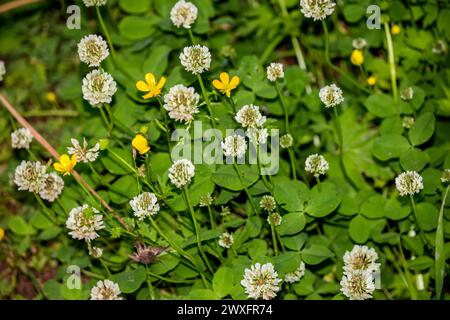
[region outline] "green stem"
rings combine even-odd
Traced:
[[[293,46],[294,50],[298,63],[299,67],[306,72],[307,70],[306,64],[304,58],[301,48],[300,43],[297,37],[293,35],[291,35],[291,42]],[[306,92],[307,94],[311,94],[312,90],[310,84],[309,86],[309,82],[306,87]]]
[[[342,162],[343,156],[343,149],[344,151],[343,144],[343,137],[342,130],[339,119],[337,107],[333,107],[334,111],[335,122],[337,134],[338,135],[339,147],[340,150],[339,154]]]
[[[47,218],[52,221],[55,225],[59,225],[59,223],[57,219],[52,213],[49,208],[48,208],[40,197],[35,193],[34,192],[35,197],[42,208]]]
[[[112,56],[113,60],[116,60],[116,55],[114,47],[112,42],[110,36],[103,19],[99,8],[100,7],[96,6],[96,13],[100,24],[103,32],[105,36],[111,51]]]
[[[273,188],[269,183],[267,180],[266,175],[263,175],[262,170],[262,166],[261,164],[259,152],[260,152],[259,145],[256,146],[257,158],[257,162],[260,175],[262,178],[264,184],[269,191],[273,190]]]
[[[271,229],[272,239],[274,250],[275,255],[277,255],[279,254],[277,242],[275,231],[275,229],[272,222],[270,223]],[[269,214],[269,218],[270,220],[270,216]]]
[[[388,49],[388,59],[390,70],[391,83],[393,96],[395,101],[399,100],[398,99],[398,91],[397,86],[396,71],[395,60],[393,44],[389,26],[388,22],[384,22],[384,26],[386,38]]]
[[[153,273],[149,271],[148,270],[148,275],[150,276],[166,282],[171,283],[188,284],[192,283],[196,280],[176,279],[173,279],[167,278],[157,274]]]
[[[289,122],[289,116],[287,112],[287,107],[278,82],[276,80],[275,85],[276,89],[279,96],[279,97],[283,111],[285,118],[285,125],[286,133],[290,133]]]
[[[245,185],[244,181],[243,180],[236,164],[237,163],[233,163],[234,168],[238,176],[240,181],[244,188],[244,190],[249,200],[251,206],[257,216],[259,215],[259,213],[248,190],[248,189]]]
[[[318,190],[321,191],[321,182],[319,177],[317,176],[315,176],[316,182],[317,182]]]
[[[435,249],[435,279],[436,295],[436,299],[440,299],[442,292],[445,275],[445,268],[446,270],[445,261],[445,251],[444,232],[443,217],[444,209],[450,187],[450,184],[446,189],[443,198],[438,220],[438,224],[436,232]]]
[[[210,220],[212,230],[213,229],[215,229],[215,224],[213,216],[212,210],[210,205],[207,206],[207,207]]]
[[[109,121],[107,116],[103,108],[104,107],[99,107],[102,118],[105,123],[105,124],[107,127],[108,132],[108,136],[112,135],[111,134],[112,127],[110,121]]]
[[[295,180],[297,180],[295,157],[295,156],[290,146],[288,149],[288,152],[290,160],[291,168],[294,181]]]
[[[416,207],[415,202],[413,195],[410,195],[411,207],[412,205],[414,220],[416,225],[418,229],[419,236],[421,239],[424,245],[427,245],[428,243],[426,240],[424,235],[418,222],[417,215]]]
[[[107,114],[110,120],[110,127],[109,131],[111,132],[113,130],[114,126],[114,118],[109,104],[106,104],[104,105],[107,112]]]
[[[25,117],[77,117],[79,116],[79,112],[72,110],[31,110],[22,114]]]
[[[214,129],[216,129],[215,119],[213,115],[211,106],[210,101],[207,94],[206,89],[203,82],[202,78],[200,74],[197,74],[198,81],[200,85],[206,104],[207,104],[208,112],[210,116],[211,120],[211,124]]]
[[[191,41],[192,45],[196,45],[195,44],[193,33],[191,28],[189,28],[188,31],[189,37]]]

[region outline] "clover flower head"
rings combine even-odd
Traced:
[[[103,253],[103,249],[98,247],[92,246],[94,247],[89,248],[89,255],[93,257],[93,258],[100,259],[102,257]]]
[[[153,247],[146,246],[146,245],[140,242],[135,243],[136,252],[130,255],[129,256],[130,259],[136,262],[141,263],[146,265],[155,263],[158,259],[159,255],[163,253],[168,250],[166,248],[157,246]]]
[[[190,183],[195,174],[195,167],[190,160],[186,159],[181,159],[174,162],[173,164],[169,169],[169,178],[172,184],[173,184],[178,188],[182,188],[186,185]]]
[[[351,300],[365,300],[371,298],[372,294],[375,289],[374,280],[371,272],[362,270],[358,270],[344,274],[340,283],[342,292],[346,296]]]
[[[160,207],[157,201],[157,197],[152,193],[148,192],[144,192],[134,197],[129,203],[133,210],[135,216],[141,221],[142,221],[147,217],[157,214],[160,209]]]
[[[29,146],[33,139],[33,136],[31,132],[28,128],[20,128],[11,133],[11,142],[12,148],[19,149],[29,149]]]
[[[282,280],[278,278],[278,274],[274,269],[273,263],[267,263],[262,265],[259,263],[255,263],[257,264],[252,265],[250,269],[246,268],[244,272],[244,277],[241,281],[241,284],[244,288],[246,293],[249,298],[257,299],[261,298],[265,300],[269,300],[276,297],[277,293],[280,289],[279,285]]]
[[[14,177],[14,183],[18,186],[18,190],[25,190],[34,193],[38,193],[46,181],[48,174],[46,173],[47,167],[39,162],[26,161],[22,161],[20,165],[16,167]]]
[[[355,245],[351,251],[346,251],[343,258],[344,262],[344,272],[350,272],[360,270],[367,271],[371,272],[379,270],[380,264],[376,262],[378,255],[376,251],[372,248],[369,249],[367,246],[363,246]]]
[[[367,41],[363,38],[356,38],[352,40],[352,46],[354,49],[361,50],[367,46]]]
[[[90,7],[95,6],[99,7],[100,6],[106,5],[107,1],[108,0],[83,0],[84,3],[86,7]]]
[[[319,20],[323,20],[334,12],[334,8],[336,4],[330,0],[300,0],[301,11],[305,17],[314,19],[314,21]]]
[[[442,173],[441,177],[441,181],[442,183],[446,183],[450,182],[450,169],[445,169]]]
[[[261,198],[260,203],[260,207],[265,210],[269,212],[271,212],[275,210],[276,208],[276,202],[274,197],[270,195],[265,195]]]
[[[195,114],[199,112],[198,107],[199,99],[199,95],[195,91],[193,87],[186,87],[183,85],[179,84],[172,87],[169,91],[164,97],[164,107],[169,113],[169,117],[177,121],[183,122],[187,123],[193,120]]]
[[[180,55],[180,61],[186,71],[190,72],[195,75],[200,74],[208,70],[209,70],[211,62],[211,55],[208,47],[200,45],[189,46],[184,48],[183,51]]]
[[[102,37],[97,35],[92,34],[88,35],[81,39],[77,46],[78,48],[78,53],[80,60],[85,63],[90,67],[99,67],[102,61],[106,59],[109,55],[109,51],[108,46],[106,42]]]
[[[51,202],[55,201],[59,196],[61,194],[64,187],[64,181],[60,176],[53,172],[49,173],[51,174],[48,174],[45,180],[42,184],[39,192],[39,196],[43,199],[48,201]]]
[[[239,158],[244,157],[247,149],[247,143],[244,137],[240,135],[236,134],[232,134],[234,135],[227,136],[221,144],[225,156],[235,158]]]
[[[282,221],[282,218],[280,214],[276,212],[272,212],[274,213],[269,213],[269,215],[267,219],[267,221],[270,225],[277,226],[281,225]]]
[[[327,108],[334,107],[340,104],[344,101],[343,93],[341,89],[334,84],[332,84],[324,87],[320,89],[319,94],[320,100],[324,103]]]
[[[415,171],[406,171],[397,176],[395,180],[396,187],[399,192],[401,196],[413,195],[420,192],[423,188],[423,180],[422,176]]]
[[[407,129],[409,129],[413,126],[415,122],[415,118],[411,116],[406,116],[402,118],[402,126]]]
[[[103,104],[112,102],[112,97],[117,90],[117,85],[112,76],[106,72],[101,70],[96,69],[87,74],[83,80],[82,89],[83,94],[83,98],[87,101],[94,107],[101,107]]]
[[[329,164],[328,163],[322,155],[317,154],[313,154],[309,156],[308,156],[305,162],[305,171],[311,174],[316,177],[318,177],[325,174],[329,168]]]
[[[6,69],[4,61],[0,60],[0,81],[3,81],[3,78],[6,73]]]
[[[401,92],[400,96],[402,100],[408,101],[413,99],[414,93],[414,89],[411,87],[405,87]]]
[[[124,298],[120,297],[121,291],[118,284],[110,280],[106,279],[107,280],[101,280],[97,282],[96,286],[94,286],[91,290],[91,300],[124,300],[122,299]]]
[[[197,20],[198,10],[196,6],[190,2],[186,2],[185,0],[180,0],[173,6],[170,12],[170,18],[173,24],[178,28],[182,27],[190,30],[192,24]]]
[[[285,277],[284,281],[288,283],[295,283],[299,281],[304,275],[305,271],[305,265],[303,261],[302,261],[297,269],[293,272],[287,273],[285,276]]]
[[[231,213],[231,211],[229,207],[227,206],[221,206],[221,210],[220,215],[224,217],[227,216],[229,216]]]
[[[252,104],[248,105],[244,105],[236,114],[235,119],[243,128],[254,128],[261,127],[266,121],[266,117],[262,115],[260,111],[260,107]]]
[[[280,146],[283,148],[288,148],[292,146],[293,144],[293,139],[292,135],[288,133],[280,137]]]
[[[249,139],[255,146],[267,143],[268,134],[268,130],[265,128],[250,128],[246,131],[246,135]]]
[[[200,197],[199,206],[202,207],[206,207],[210,206],[213,202],[213,198],[212,198],[211,194],[207,193],[209,194],[205,194]]]
[[[68,154],[71,155],[75,155],[77,159],[77,161],[80,161],[86,163],[94,162],[97,158],[99,154],[100,144],[96,143],[92,148],[88,148],[88,144],[85,138],[83,138],[83,146],[82,148],[78,140],[74,138],[71,139],[72,147],[67,147]]]
[[[233,244],[234,243],[234,239],[233,235],[227,232],[221,234],[218,241],[219,246],[229,249]]]
[[[267,68],[267,72],[266,70],[267,75],[267,79],[272,82],[274,82],[278,79],[280,78],[284,78],[284,74],[283,65],[280,63],[276,63],[272,62]]]
[[[82,240],[89,242],[99,237],[97,231],[104,228],[103,217],[100,215],[98,210],[94,208],[87,205],[82,205],[84,206],[77,207],[71,210],[69,214],[69,217],[66,222],[66,227],[70,230],[69,234],[75,239]]]
[[[433,45],[432,49],[432,53],[435,54],[443,54],[447,53],[448,47],[447,49],[447,45],[445,41],[438,39],[434,45]]]

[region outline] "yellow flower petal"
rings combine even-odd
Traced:
[[[66,154],[64,154],[60,156],[59,162],[63,165],[68,164],[66,163],[70,163],[70,159],[68,155]]]
[[[74,168],[77,162],[77,157],[74,153],[71,158],[71,169]]]
[[[157,89],[162,89],[162,88],[166,82],[166,78],[165,77],[161,77],[160,81],[159,82],[156,87]],[[155,95],[155,96],[159,94],[160,93],[156,94]],[[160,92],[162,90],[158,91]]]
[[[151,87],[156,85],[156,82],[155,77],[152,73],[148,73],[145,75],[145,79],[148,85],[151,86]]]
[[[136,84],[136,88],[140,91],[146,92],[151,90],[148,84],[143,81],[138,81]]]
[[[63,172],[63,170],[62,165],[58,162],[57,162],[53,164],[54,169],[59,172]]]
[[[222,72],[219,77],[222,83],[226,86],[229,84],[229,77],[228,73],[224,72]]]
[[[154,91],[150,91],[150,92],[143,96],[142,98],[144,99],[148,99],[153,97],[154,95]]]
[[[238,85],[240,82],[240,78],[237,76],[233,76],[232,80],[231,78],[230,86],[229,84],[230,89],[235,89]]]
[[[215,88],[219,90],[225,90],[225,86],[221,81],[217,80],[213,80],[213,83],[212,83]]]

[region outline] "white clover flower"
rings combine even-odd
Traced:
[[[362,50],[363,48],[367,46],[367,41],[363,38],[357,38],[352,40],[352,47],[357,50]]]
[[[102,215],[100,215],[98,210],[94,208],[87,205],[82,205],[84,206],[77,207],[71,210],[69,214],[69,217],[66,222],[66,227],[70,230],[69,234],[72,238],[80,240],[84,240],[88,242],[95,239],[100,236],[95,232],[104,228],[103,219]]]
[[[325,174],[329,168],[329,164],[328,163],[322,155],[317,154],[313,154],[309,156],[308,156],[305,162],[305,171],[311,173],[313,176],[318,177]]]
[[[43,199],[48,201],[51,202],[55,201],[59,196],[61,194],[64,187],[64,181],[59,175],[54,172],[49,173],[47,177],[41,186],[41,188],[39,192],[39,196]]]
[[[442,173],[441,177],[441,181],[442,183],[446,183],[450,182],[450,169],[445,169]]]
[[[227,232],[221,234],[218,241],[219,246],[229,249],[233,244],[234,243],[234,239],[233,235]]]
[[[195,167],[190,160],[186,159],[182,159],[175,161],[169,169],[169,178],[172,184],[173,184],[178,188],[182,188],[186,185],[190,183],[195,174]]]
[[[412,100],[414,95],[414,89],[411,87],[407,87],[401,91],[401,95],[400,96],[402,100],[409,101],[407,100]]]
[[[107,0],[83,0],[84,3],[86,7],[88,7],[97,6],[97,7],[105,5],[107,2]]]
[[[93,107],[101,107],[103,104],[112,102],[112,97],[115,93],[117,91],[117,87],[116,83],[111,75],[101,70],[93,70],[84,77],[82,86],[83,98],[89,102]]]
[[[375,289],[374,280],[371,272],[360,270],[344,274],[340,283],[342,292],[346,296],[351,300],[365,300],[371,298],[372,294]]]
[[[288,148],[292,146],[293,144],[293,139],[292,135],[288,133],[280,137],[280,146],[283,148]]]
[[[371,272],[379,270],[380,264],[376,262],[378,255],[376,251],[372,248],[369,249],[367,246],[363,246],[355,245],[351,251],[346,251],[343,258],[344,264],[344,272],[350,272],[360,270],[368,271]]]
[[[285,282],[290,283],[295,283],[299,281],[304,275],[305,271],[305,265],[303,261],[302,261],[299,266],[294,272],[288,273],[285,276]]]
[[[200,45],[189,46],[184,48],[182,53],[180,55],[180,61],[186,71],[190,72],[195,75],[203,73],[205,71],[209,70],[211,62],[211,55],[208,47]]]
[[[180,0],[173,6],[170,12],[170,18],[173,24],[178,28],[182,27],[190,30],[192,24],[197,20],[198,10],[196,6],[190,2],[187,2],[183,0]]]
[[[249,128],[246,132],[246,134],[249,139],[255,146],[267,143],[268,134],[268,130],[265,128],[260,128],[262,129],[256,128]]]
[[[213,199],[211,195],[212,194],[205,194],[200,197],[199,204],[200,207],[205,207],[209,206],[213,203]]]
[[[244,273],[244,277],[241,281],[241,285],[245,288],[245,292],[249,298],[257,299],[261,298],[265,300],[269,300],[276,297],[277,293],[280,289],[279,285],[282,280],[278,278],[278,275],[273,266],[272,263],[267,263],[262,265],[259,263],[254,264],[256,265],[252,265],[250,269],[246,268]]]
[[[4,61],[0,60],[0,81],[3,81],[3,78],[6,73],[6,70]]]
[[[243,128],[254,128],[261,127],[266,121],[266,117],[262,115],[260,111],[260,107],[252,104],[248,105],[244,105],[236,114],[235,119],[238,123],[240,123]]]
[[[409,129],[413,126],[415,122],[415,118],[410,116],[406,116],[402,118],[402,127]]]
[[[272,213],[270,213],[267,219],[267,221],[270,225],[277,226],[281,225],[282,222],[282,218],[280,214],[276,212]]]
[[[423,188],[423,180],[421,176],[417,172],[413,171],[408,171],[402,173],[396,177],[395,181],[396,187],[399,192],[401,196],[413,195],[420,192]]]
[[[319,20],[323,20],[334,12],[335,2],[328,0],[300,0],[301,11],[305,17],[309,18],[313,18],[314,21]]]
[[[227,136],[221,144],[225,156],[235,158],[239,158],[244,157],[247,149],[247,143],[244,137],[236,134],[232,134],[234,135]]]
[[[134,197],[129,203],[133,210],[135,216],[141,221],[148,217],[152,215],[156,215],[160,209],[160,207],[157,201],[157,197],[152,193],[148,192],[144,192]]]
[[[195,114],[199,112],[198,107],[199,99],[199,95],[195,91],[193,87],[186,87],[180,84],[172,87],[169,91],[164,97],[164,107],[169,113],[169,117],[177,121],[183,121],[187,123],[193,120]]]
[[[274,82],[278,79],[280,78],[284,78],[284,74],[283,65],[280,63],[271,63],[267,68],[266,73],[267,71],[267,79],[272,82]]]
[[[72,155],[75,154],[77,158],[77,161],[86,163],[93,162],[96,160],[99,154],[100,145],[101,144],[97,143],[92,148],[88,149],[88,144],[85,138],[83,138],[83,147],[81,147],[79,141],[76,139],[72,138],[71,141],[73,147],[67,147],[68,154]]]
[[[94,286],[91,290],[91,300],[122,300],[124,299],[120,297],[121,291],[118,284],[110,280],[106,279],[107,280],[101,280],[97,282],[96,286]]]
[[[28,128],[20,128],[11,133],[11,142],[12,148],[19,149],[29,149],[29,146],[33,139],[33,136],[31,132]]]
[[[261,198],[260,203],[259,202],[261,208],[269,212],[271,212],[275,210],[276,208],[276,202],[274,197],[270,195],[265,195]]]
[[[48,175],[46,172],[47,167],[39,162],[26,161],[22,161],[20,165],[16,167],[14,177],[14,183],[18,186],[18,190],[24,190],[35,193],[39,192],[46,181]]]
[[[98,247],[93,246],[93,247],[89,249],[89,255],[93,257],[93,258],[100,259],[102,257],[103,253],[103,249]]]
[[[99,67],[102,61],[106,59],[109,55],[109,51],[108,46],[106,42],[102,37],[97,35],[92,34],[86,36],[81,39],[77,46],[78,48],[78,54],[81,61],[85,63],[90,67]]]
[[[343,93],[341,89],[334,84],[331,84],[320,89],[319,94],[320,100],[324,103],[327,108],[334,107],[340,104],[344,101]]]

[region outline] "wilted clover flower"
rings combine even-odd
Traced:
[[[110,280],[106,279],[107,280],[101,280],[97,282],[96,286],[94,286],[91,290],[91,300],[124,300],[122,299],[124,298],[120,297],[121,291],[118,284]]]
[[[256,128],[249,128],[246,133],[246,134],[249,139],[255,146],[259,145],[264,144],[267,142],[268,134],[268,130],[265,128],[260,128],[262,129]]]
[[[441,40],[437,40],[435,44],[433,45],[432,49],[432,53],[437,54],[443,54],[447,52],[447,46],[445,42],[446,41]]]
[[[219,246],[223,247],[228,249],[229,248],[233,245],[234,241],[234,237],[230,233],[226,232],[222,234],[221,234],[218,241]]]
[[[189,122],[193,119],[195,114],[199,112],[198,108],[199,96],[192,87],[186,87],[180,84],[172,87],[169,91],[164,97],[164,107],[169,113],[169,117],[177,121],[184,121],[185,123]]]
[[[39,192],[39,196],[43,199],[48,201],[51,202],[55,201],[59,196],[61,193],[64,187],[64,181],[60,176],[53,172],[49,173],[47,177],[43,183],[42,182],[41,188]]]
[[[0,81],[3,81],[3,78],[6,73],[6,70],[4,61],[0,60]]]
[[[200,207],[206,207],[211,205],[213,201],[211,194],[205,194],[200,197],[199,204]]]
[[[190,2],[187,2],[183,0],[180,0],[173,6],[170,12],[170,18],[173,24],[178,28],[182,26],[187,29],[191,28],[191,26],[197,18],[198,10],[196,6]]]
[[[280,214],[276,212],[272,213],[270,213],[267,219],[267,221],[270,225],[277,226],[281,225],[282,222],[282,218]]]
[[[160,209],[160,207],[157,201],[157,197],[152,193],[148,192],[144,192],[134,197],[129,203],[133,210],[135,216],[142,222],[146,217],[157,214]]]
[[[352,46],[354,49],[361,50],[367,45],[367,41],[363,38],[357,38],[352,40]]]
[[[66,227],[70,230],[69,234],[75,239],[84,240],[88,242],[95,239],[99,236],[96,231],[100,230],[104,228],[103,219],[102,215],[100,215],[98,210],[94,208],[87,205],[82,205],[84,206],[77,207],[71,210],[69,214],[69,217],[66,222]]]
[[[220,215],[224,217],[227,216],[229,216],[231,213],[230,208],[227,206],[221,206],[221,210]]]
[[[240,123],[243,128],[252,128],[261,127],[266,121],[266,117],[262,115],[259,109],[261,107],[251,104],[249,105],[245,105],[236,113],[235,120],[239,123]]]
[[[411,100],[413,99],[414,93],[414,89],[411,87],[407,87],[402,90],[400,95],[401,99],[406,101]]]
[[[247,149],[247,145],[246,141],[244,137],[236,134],[232,134],[234,135],[227,136],[221,144],[225,156],[235,158],[239,158],[244,157]]]
[[[291,134],[286,134],[282,136],[281,135],[280,142],[280,146],[283,148],[288,148],[292,146],[293,144],[293,138]]]
[[[28,150],[29,146],[33,139],[33,136],[31,132],[28,128],[20,128],[11,133],[11,142],[12,148],[18,149],[22,149],[23,148]]]
[[[290,283],[294,283],[299,281],[303,276],[305,272],[305,265],[303,261],[302,261],[299,266],[294,272],[288,273],[285,276],[285,282]]]
[[[101,107],[103,104],[112,102],[112,97],[115,93],[117,89],[116,83],[110,74],[101,70],[93,70],[84,77],[82,86],[83,98],[89,102],[93,107]]]
[[[369,249],[367,246],[363,246],[355,245],[351,251],[346,251],[343,258],[344,262],[344,272],[350,272],[360,270],[368,271],[371,272],[379,270],[380,264],[376,262],[378,258],[377,252],[372,248]]]
[[[187,159],[181,159],[174,162],[173,164],[169,169],[169,178],[172,184],[173,184],[178,188],[182,188],[186,185],[190,183],[195,174],[195,167],[192,162]]]
[[[272,263],[267,263],[262,265],[259,263],[254,264],[256,265],[252,265],[250,269],[246,268],[244,273],[244,277],[241,281],[241,285],[245,288],[245,292],[249,298],[257,299],[261,298],[265,300],[269,300],[276,297],[277,293],[280,289],[279,285],[282,280],[278,278],[278,275],[273,266]]]
[[[88,149],[88,144],[85,138],[83,138],[83,147],[81,147],[79,141],[76,139],[72,138],[71,141],[73,147],[69,147],[67,148],[68,154],[72,155],[75,154],[77,158],[77,161],[80,161],[85,163],[94,162],[97,158],[99,154],[100,145],[101,144],[97,143],[92,148]]]
[[[24,190],[35,193],[39,192],[44,184],[48,176],[46,172],[47,167],[39,162],[26,161],[22,161],[20,165],[16,167],[15,172],[14,179],[14,183],[18,186],[18,190]]]
[[[97,6],[97,7],[105,5],[107,2],[107,0],[83,0],[84,3],[86,7],[88,7]]]
[[[374,280],[371,272],[366,271],[362,270],[359,270],[344,274],[340,283],[342,292],[346,296],[351,300],[365,300],[371,298],[372,294],[375,289]]]
[[[319,94],[320,100],[324,103],[327,108],[334,107],[340,104],[344,101],[343,93],[341,89],[334,84],[331,84],[320,89]]]
[[[271,63],[267,68],[267,77],[269,81],[273,82],[280,78],[284,78],[284,76],[283,65],[280,63]]]
[[[415,121],[414,117],[408,116],[406,116],[402,118],[402,126],[407,129],[409,129],[414,125]]]
[[[441,181],[444,183],[446,183],[450,182],[450,169],[445,169],[442,173],[441,177]]]
[[[101,258],[103,254],[103,249],[98,247],[97,247],[93,246],[95,247],[89,248],[89,255],[93,257],[94,258],[99,259]]]
[[[209,70],[211,62],[211,55],[208,47],[200,45],[189,46],[184,48],[182,53],[180,55],[180,61],[186,71],[190,72],[195,75],[196,74],[200,74],[205,71]]]
[[[149,247],[140,242],[135,243],[136,252],[131,255],[129,255],[129,258],[136,262],[144,264],[151,264],[156,262],[158,258],[158,256],[167,250],[166,248],[160,247]]]
[[[328,163],[322,155],[317,154],[313,154],[309,156],[308,156],[305,162],[305,171],[311,173],[313,176],[318,177],[325,174],[329,168],[329,164]]]
[[[305,17],[309,18],[313,18],[314,21],[319,20],[323,20],[334,12],[335,2],[328,0],[300,0],[301,11]]]
[[[86,36],[79,41],[78,46],[78,54],[81,61],[85,63],[90,67],[99,67],[102,61],[108,57],[109,53],[108,46],[106,42],[102,37],[97,35],[92,34]]]
[[[399,192],[401,196],[413,195],[420,192],[423,188],[423,180],[421,176],[417,172],[413,171],[408,171],[402,173],[396,177],[395,181],[396,187]]]
[[[270,195],[265,195],[261,198],[260,203],[260,207],[265,210],[269,212],[271,212],[275,210],[276,208],[276,202],[274,197]]]

